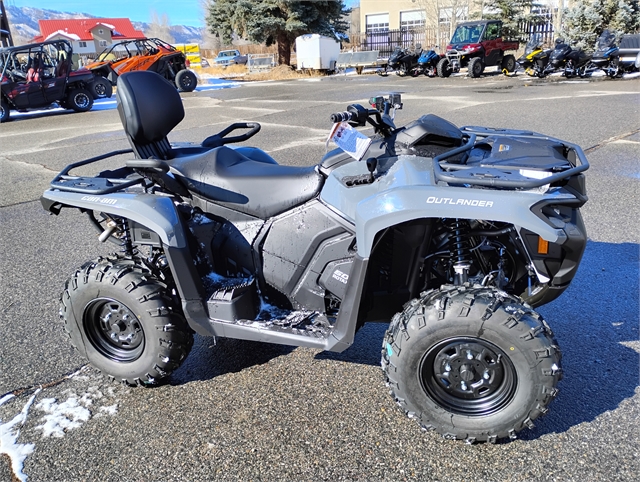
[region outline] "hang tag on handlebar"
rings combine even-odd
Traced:
[[[372,141],[366,135],[362,134],[345,122],[334,124],[330,133],[329,138],[332,141],[345,152],[358,161],[362,159]]]

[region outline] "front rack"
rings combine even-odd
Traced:
[[[468,140],[464,145],[436,156],[433,160],[434,171],[436,180],[450,184],[512,189],[532,189],[557,182],[585,171],[589,168],[589,164],[584,153],[580,147],[574,144],[530,131],[481,127],[477,126],[466,126],[461,128],[462,133],[468,135]],[[477,137],[485,138],[493,135],[502,135],[510,137],[545,140],[559,143],[572,150],[576,155],[576,161],[568,160],[573,167],[540,179],[523,176],[520,172],[512,168],[477,166],[447,162],[446,160],[469,151],[475,146]]]

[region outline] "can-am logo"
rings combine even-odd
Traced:
[[[332,277],[338,281],[344,284],[348,284],[349,275],[339,270],[335,270],[332,276]]]
[[[113,205],[117,203],[117,199],[111,198],[104,198],[96,196],[83,196],[80,200],[86,201],[104,204]]]
[[[427,198],[427,204],[441,204],[456,205],[478,207],[493,207],[493,201],[478,200],[474,199],[464,199],[460,198],[456,199],[453,198],[439,197],[432,196]]]

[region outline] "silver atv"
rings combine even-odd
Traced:
[[[468,443],[513,438],[547,411],[562,375],[560,350],[549,326],[534,309],[559,297],[574,277],[586,245],[586,233],[579,209],[587,200],[584,173],[589,165],[579,146],[532,132],[480,127],[458,127],[432,114],[396,128],[393,117],[402,104],[399,95],[373,98],[370,106],[352,105],[331,118],[343,130],[371,125],[375,132],[356,159],[338,147],[313,167],[282,166],[259,148],[228,146],[248,139],[261,129],[258,123],[237,123],[195,145],[171,145],[166,136],[185,116],[181,100],[174,87],[153,72],[131,72],[118,77],[118,111],[132,148],[71,164],[56,176],[41,200],[46,210],[57,215],[63,207],[82,210],[97,229],[101,241],[119,244],[119,253],[86,262],[68,280],[61,295],[60,316],[74,346],[91,364],[115,380],[134,385],[161,384],[185,360],[193,344],[193,334],[308,347],[337,352],[350,348],[359,329],[368,321],[390,324],[381,344],[382,366],[389,391],[402,409],[424,427]],[[121,167],[91,176],[72,175],[73,169],[124,153],[128,158]]]

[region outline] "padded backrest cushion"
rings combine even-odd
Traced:
[[[160,141],[165,138],[170,131],[181,122],[184,117],[184,110],[180,96],[175,86],[158,74],[150,71],[135,71],[121,75],[117,82],[117,108],[125,131],[132,141],[137,144],[144,145]]]

